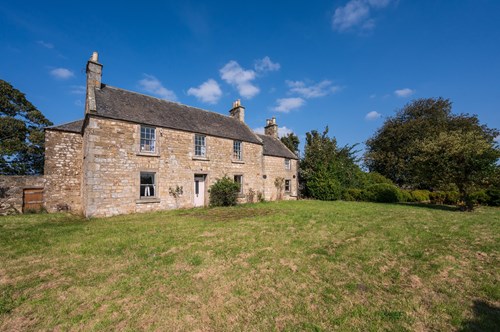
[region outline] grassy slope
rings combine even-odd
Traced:
[[[499,279],[500,209],[483,208],[471,214],[408,206],[361,203],[298,201],[239,206],[234,208],[190,210],[118,217],[86,221],[63,215],[31,215],[0,218],[0,330],[69,328],[87,330],[113,329],[208,330],[403,330],[444,330],[478,327],[482,330],[498,328],[500,296]]]

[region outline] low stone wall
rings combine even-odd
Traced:
[[[44,188],[45,180],[43,176],[0,176],[0,215],[5,215],[22,213],[23,199],[23,193],[24,189],[33,188]]]

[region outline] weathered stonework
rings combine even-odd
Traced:
[[[73,213],[82,213],[81,185],[82,173],[82,135],[77,133],[52,130],[46,130],[45,137],[45,161],[44,170],[46,182],[45,189],[45,208],[50,212],[65,211],[69,211]]]
[[[23,195],[24,189],[39,188],[44,188],[45,180],[43,176],[0,176],[0,215],[4,215],[22,213],[23,201]]]
[[[265,196],[266,200],[273,201],[279,199],[280,195],[283,200],[297,199],[298,191],[297,166],[297,160],[290,159],[290,169],[285,169],[285,158],[270,156],[263,156],[264,172],[266,176],[264,187]],[[291,187],[289,193],[282,190],[281,195],[275,184],[275,179],[280,177],[286,180],[290,180]]]

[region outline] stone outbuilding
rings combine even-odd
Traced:
[[[297,199],[297,157],[278,138],[278,126],[274,118],[267,120],[264,136],[255,133],[244,123],[245,109],[239,101],[234,102],[228,116],[110,86],[102,83],[102,66],[95,52],[87,64],[87,87],[84,119],[46,129],[46,145],[44,187],[44,206],[49,211],[72,211],[89,217],[202,206],[206,206],[209,201],[209,188],[217,179],[227,176],[241,184],[239,202],[255,201],[261,197],[267,200]]]

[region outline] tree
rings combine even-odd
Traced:
[[[417,99],[405,106],[392,117],[388,118],[383,125],[366,144],[365,162],[370,171],[375,171],[394,181],[399,186],[416,189],[438,189],[453,185],[458,188],[463,200],[473,188],[481,185],[495,170],[499,155],[499,150],[494,140],[499,134],[498,130],[481,125],[476,115],[461,114],[455,115],[451,113],[452,105],[451,100],[440,98]]]
[[[26,99],[24,94],[5,81],[0,79],[0,174],[7,175],[39,174],[43,173],[44,157],[44,128],[52,124],[49,120]]]
[[[363,174],[356,162],[357,162],[355,147],[347,145],[343,147],[339,147],[335,138],[328,137],[328,126],[321,134],[316,130],[306,133],[306,142],[304,152],[304,156],[300,164],[300,178],[305,188],[305,195],[314,198],[326,200],[332,200],[340,198],[341,191],[350,188],[356,188],[360,187],[363,180]]]
[[[293,133],[288,133],[287,135],[280,138],[281,142],[287,146],[289,150],[298,155],[299,146],[300,142],[299,138]]]

